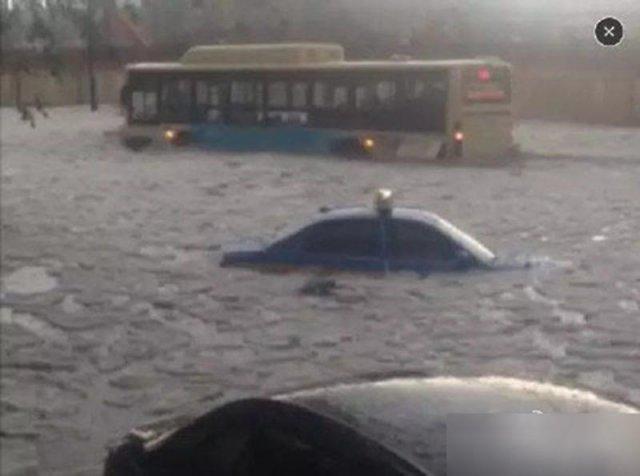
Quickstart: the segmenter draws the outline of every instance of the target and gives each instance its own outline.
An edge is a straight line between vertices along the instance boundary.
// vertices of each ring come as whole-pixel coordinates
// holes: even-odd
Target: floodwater
[[[459,167],[380,163],[265,154],[233,155],[188,150],[130,153],[103,133],[122,122],[113,109],[103,108],[95,116],[81,108],[52,109],[50,119],[39,118],[35,130],[18,120],[15,110],[2,109],[2,344],[1,349],[2,475],[14,469],[38,468],[49,474],[98,474],[106,445],[140,422],[206,409],[222,398],[268,393],[375,371],[416,370],[430,374],[479,375],[498,374],[586,388],[640,406],[640,158],[637,149],[599,155],[595,148],[587,160],[551,154],[543,131],[553,129],[552,145],[558,143],[558,127],[522,124],[519,134],[540,144],[548,157],[515,160],[505,167]],[[531,256],[538,264],[530,269],[433,275],[423,280],[410,274],[384,277],[336,274],[337,288],[330,296],[306,296],[298,291],[312,275],[306,272],[275,276],[218,266],[222,247],[239,239],[276,236],[284,228],[304,221],[321,206],[370,204],[375,188],[393,188],[397,204],[424,207],[446,218],[502,256]],[[608,149],[627,146],[613,133]]]

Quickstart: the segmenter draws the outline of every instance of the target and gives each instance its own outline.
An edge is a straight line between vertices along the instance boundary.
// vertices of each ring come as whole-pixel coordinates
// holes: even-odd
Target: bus
[[[120,132],[125,143],[137,148],[156,143],[171,145],[194,144],[208,148],[235,151],[274,151],[309,154],[360,154],[373,158],[422,160],[453,157],[500,157],[512,148],[511,69],[509,64],[497,58],[421,61],[399,57],[383,61],[346,61],[342,46],[331,44],[249,45],[197,46],[188,50],[177,63],[142,63],[127,65],[122,98],[127,122]]]

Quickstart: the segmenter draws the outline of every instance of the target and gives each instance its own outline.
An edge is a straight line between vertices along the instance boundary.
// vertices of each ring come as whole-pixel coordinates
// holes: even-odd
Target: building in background
[[[582,0],[578,9],[574,0],[515,1],[511,0],[450,0],[446,2],[435,0],[226,0],[94,0],[105,8],[100,21],[99,67],[120,70],[125,62],[140,60],[175,60],[191,46],[198,44],[311,41],[336,42],[344,45],[349,59],[387,58],[396,53],[427,59],[454,57],[498,56],[514,64],[514,105],[516,114],[521,116],[627,124],[640,120],[637,87],[640,76],[640,27],[640,4],[635,0],[619,0],[612,5],[598,0]],[[2,9],[2,44],[5,67],[2,84],[2,102],[14,101],[16,87],[5,77],[25,58],[40,65],[40,70],[52,59],[81,77],[84,42],[76,25],[61,17],[49,24],[56,47],[48,49],[47,39],[31,34],[32,20],[26,11],[18,15],[8,11],[11,0],[0,0]],[[615,48],[603,48],[594,40],[593,29],[599,18],[615,15],[627,26],[622,44]],[[54,94],[60,87],[42,87],[53,94],[50,101],[83,102],[86,96],[82,79],[62,81],[74,85],[74,93]],[[115,87],[106,86],[114,81],[105,77],[98,81],[103,100],[116,100]],[[22,0],[13,0],[14,6],[20,6]]]

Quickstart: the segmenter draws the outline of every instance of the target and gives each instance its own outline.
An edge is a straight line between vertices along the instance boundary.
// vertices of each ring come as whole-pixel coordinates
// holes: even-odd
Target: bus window
[[[288,104],[287,91],[287,83],[283,81],[278,81],[274,82],[269,82],[267,89],[267,103],[270,108],[287,108]]]
[[[125,105],[129,108],[130,118],[133,121],[149,122],[158,120],[158,96],[157,92],[158,84],[157,79],[144,76],[132,76],[130,84],[127,88],[130,92],[129,103]]]
[[[186,79],[165,79],[162,83],[162,88],[161,103],[163,119],[168,122],[187,122],[190,118],[191,96],[191,92],[190,88],[191,82]]]
[[[217,84],[211,84],[206,81],[196,81],[196,102],[198,105],[219,106],[221,105],[222,97],[221,85]]]
[[[374,108],[376,99],[375,96],[375,92],[371,86],[367,85],[360,85],[355,88],[355,101],[357,110],[365,111],[370,110]]]
[[[424,96],[426,88],[425,86],[425,82],[421,80],[408,80],[405,85],[405,94],[407,99],[412,100],[420,99]]]
[[[333,95],[332,108],[339,109],[343,110],[348,108],[348,88],[345,86],[336,86],[333,91]]]
[[[208,85],[206,81],[196,81],[196,105],[208,105]]]
[[[307,100],[308,84],[303,82],[292,83],[289,93],[289,83],[284,81],[277,81],[268,84],[267,91],[267,104],[270,110],[266,112],[268,124],[273,125],[285,124],[289,126],[294,125],[299,126],[308,124],[309,115],[306,110]]]
[[[309,87],[307,83],[301,82],[297,82],[292,85],[291,91],[292,99],[292,108],[298,110],[307,108],[307,96]]]
[[[355,88],[355,93],[356,109],[363,111],[369,111],[377,109],[390,109],[396,106],[396,84],[392,81],[381,81],[376,83],[372,83],[365,85],[360,85]]]
[[[349,102],[349,92],[347,87],[340,85],[332,86],[324,82],[315,82],[313,94],[313,106],[318,109],[344,109],[348,108]]]
[[[405,130],[437,132],[444,132],[446,128],[446,119],[448,103],[448,85],[446,72],[438,72],[411,74],[402,81],[403,94],[398,94],[404,101],[397,106],[402,113],[398,118],[398,126]]]
[[[256,108],[261,106],[262,98],[262,84],[249,81],[234,81],[231,85],[231,102],[233,105],[244,106],[251,108]]]
[[[231,84],[231,105],[229,113],[229,117],[232,124],[237,125],[253,125],[262,123],[264,119],[263,106],[263,86],[262,82],[245,81],[233,81]]]
[[[211,83],[207,81],[196,81],[196,109],[198,121],[213,122],[220,122],[223,117],[224,97],[226,96],[224,85],[219,83]]]
[[[395,105],[396,95],[396,86],[395,82],[391,81],[382,81],[376,84],[376,98],[377,106],[384,108],[390,108]]]
[[[133,91],[131,98],[131,116],[132,120],[141,121],[147,121],[157,119],[158,110],[157,109],[157,93],[148,91],[138,91]]]
[[[327,82],[314,82],[313,93],[313,107],[320,109],[329,109],[331,104],[328,97],[329,88]]]
[[[432,77],[434,78],[423,79],[413,78],[406,81],[404,85],[405,89],[405,96],[407,100],[428,101],[432,99],[444,96],[447,92],[447,85],[444,78]]]
[[[221,86],[219,85],[211,85],[209,88],[209,104],[213,106],[219,107],[222,105],[222,101]]]

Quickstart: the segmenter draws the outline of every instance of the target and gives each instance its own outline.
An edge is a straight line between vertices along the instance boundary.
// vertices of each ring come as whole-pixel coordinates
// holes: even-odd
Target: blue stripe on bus
[[[288,126],[280,126],[267,128],[258,126],[246,127],[205,124],[196,124],[191,126],[191,134],[193,142],[204,147],[223,150],[240,151],[272,151],[318,153],[330,153],[335,142],[353,136],[347,133],[330,130],[322,130]]]

